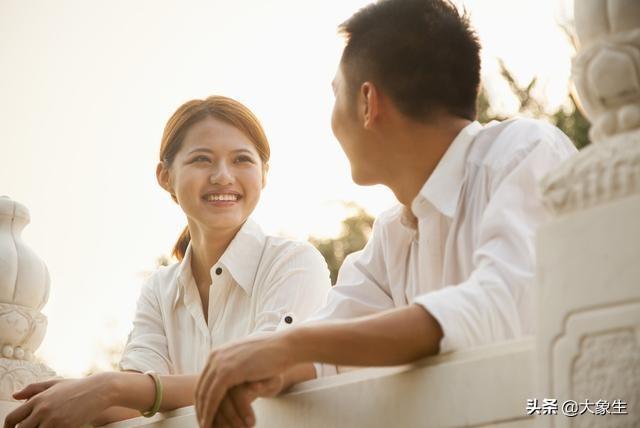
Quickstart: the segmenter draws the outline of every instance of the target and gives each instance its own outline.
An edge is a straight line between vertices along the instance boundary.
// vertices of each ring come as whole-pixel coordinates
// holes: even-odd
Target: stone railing
[[[336,376],[310,381],[296,386],[291,392],[274,399],[260,399],[253,404],[259,428],[303,427],[308,428],[349,427],[415,427],[419,426],[442,427],[465,426],[532,427],[534,419],[526,413],[526,400],[534,397],[534,339],[501,344],[429,358],[408,366],[388,368],[375,368],[356,370]],[[165,428],[197,426],[193,407],[187,407],[149,419],[139,418],[107,425],[110,428],[127,428],[139,426]]]

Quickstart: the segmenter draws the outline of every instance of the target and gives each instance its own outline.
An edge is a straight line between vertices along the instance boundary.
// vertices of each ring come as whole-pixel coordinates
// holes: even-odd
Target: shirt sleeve
[[[159,374],[174,374],[173,365],[168,355],[168,345],[158,298],[154,286],[154,277],[151,277],[147,283],[143,286],[138,301],[132,330],[129,335],[119,366],[121,370],[129,370],[141,372],[152,370]]]
[[[376,220],[374,224],[371,236],[363,250],[348,255],[340,268],[336,284],[329,293],[327,304],[310,318],[307,322],[320,322],[325,320],[348,319],[368,315],[389,309],[394,308],[394,304],[391,294],[386,273],[382,242],[383,227],[380,221]],[[316,377],[324,377],[337,374],[341,371],[340,367],[328,364],[315,363]]]
[[[474,270],[466,281],[460,284],[448,286],[416,297],[413,301],[425,308],[440,322],[444,335],[440,345],[440,352],[454,351],[520,337],[534,332],[535,233],[539,225],[549,218],[537,193],[539,181],[547,172],[568,157],[569,151],[559,149],[547,141],[541,141],[529,152],[513,160],[500,171],[496,171],[493,180],[487,179],[488,185],[495,189],[479,224],[478,243],[473,255]]]
[[[256,334],[284,329],[306,319],[326,303],[326,297],[331,285],[329,273],[325,260],[319,252],[310,244],[302,243],[296,243],[290,245],[276,260],[265,279],[266,286],[262,288],[256,308],[255,325],[252,334]]]

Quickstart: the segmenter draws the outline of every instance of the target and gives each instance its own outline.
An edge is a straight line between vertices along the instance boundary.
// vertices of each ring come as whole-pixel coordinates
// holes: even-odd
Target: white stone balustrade
[[[592,123],[590,134],[592,144],[547,177],[543,183],[543,200],[556,217],[538,233],[538,317],[536,349],[537,391],[539,396],[556,398],[561,402],[565,400],[622,400],[626,402],[628,415],[605,419],[584,417],[572,418],[539,418],[540,426],[558,427],[583,426],[640,427],[640,2],[636,0],[575,0],[575,25],[581,47],[573,62],[573,78],[586,115]]]
[[[49,379],[56,374],[44,365],[33,360],[33,354],[41,343],[45,335],[47,322],[45,317],[40,311],[48,299],[50,280],[46,265],[22,240],[21,235],[23,229],[30,221],[29,213],[26,207],[6,197],[0,197],[0,417],[4,417],[9,410],[19,404],[10,397],[16,391],[33,382]]]
[[[429,358],[410,366],[363,369],[300,384],[284,396],[272,399],[259,399],[254,405],[259,428],[303,427],[308,428],[349,427],[385,428],[392,427],[420,427],[487,426],[516,428],[533,427],[534,419],[525,412],[526,399],[531,398],[534,381],[534,340],[524,340]],[[109,428],[128,428],[141,426],[160,428],[197,427],[193,406],[148,419],[142,417],[108,425]]]

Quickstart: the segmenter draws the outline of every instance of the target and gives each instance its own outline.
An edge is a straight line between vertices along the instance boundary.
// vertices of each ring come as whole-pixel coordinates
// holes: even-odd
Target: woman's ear
[[[168,168],[164,162],[159,162],[156,169],[156,177],[159,185],[168,192],[175,201],[176,199],[170,178],[170,173]]]
[[[263,163],[262,168],[262,188],[263,190],[266,186],[267,180],[267,175],[269,168],[269,164],[265,163]]]

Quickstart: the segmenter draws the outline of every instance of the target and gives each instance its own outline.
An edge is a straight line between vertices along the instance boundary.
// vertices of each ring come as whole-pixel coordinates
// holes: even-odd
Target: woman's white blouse
[[[211,350],[230,341],[256,333],[274,331],[303,320],[324,305],[330,286],[330,280],[326,262],[318,251],[310,244],[265,235],[257,224],[249,219],[242,227],[218,262],[211,269],[212,282],[209,292],[208,324],[204,318],[201,300],[190,268],[191,246],[188,247],[183,261],[158,270],[142,288],[132,329],[120,363],[121,370],[147,371],[153,370],[160,374],[193,374],[201,371]]]

